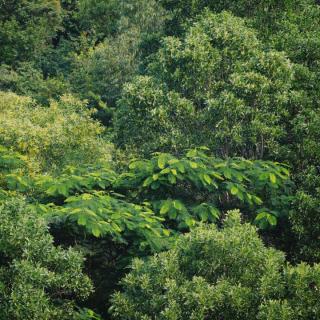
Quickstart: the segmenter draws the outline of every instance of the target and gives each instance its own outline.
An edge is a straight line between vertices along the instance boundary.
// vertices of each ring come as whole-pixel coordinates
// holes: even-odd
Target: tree
[[[281,319],[285,320],[294,319],[316,319],[320,314],[318,302],[319,295],[318,290],[320,282],[320,265],[309,266],[304,264],[296,266],[286,265],[283,253],[272,248],[267,248],[258,236],[255,228],[248,224],[241,224],[239,211],[231,211],[225,220],[222,229],[212,226],[204,226],[197,228],[190,233],[181,237],[173,248],[167,252],[155,255],[146,260],[137,259],[133,262],[131,271],[121,282],[123,291],[114,294],[112,300],[113,305],[110,310],[115,319],[195,319],[199,320],[220,318],[227,319],[275,319]]]
[[[290,189],[287,167],[267,161],[250,161],[242,159],[233,159],[223,160],[206,155],[203,149],[190,150],[185,157],[178,158],[168,154],[157,154],[149,160],[137,160],[130,163],[129,168],[116,172],[104,165],[88,166],[82,168],[69,166],[59,175],[30,175],[25,157],[3,147],[0,151],[0,185],[3,189],[1,194],[5,197],[19,193],[23,193],[38,213],[49,221],[57,243],[80,246],[88,255],[89,271],[98,287],[93,306],[101,305],[101,299],[107,297],[116,286],[117,281],[123,274],[128,261],[134,256],[142,256],[169,248],[178,234],[188,232],[201,222],[219,223],[229,208],[240,207],[247,210],[246,220],[254,221],[262,229],[269,231],[286,221],[286,194]],[[107,287],[102,286],[107,283]]]
[[[88,99],[91,105],[100,108],[99,119],[106,125],[110,124],[113,111],[120,96],[125,83],[131,81],[134,76],[139,73],[144,64],[143,58],[151,53],[156,46],[157,40],[162,34],[164,22],[166,18],[164,10],[154,1],[137,0],[123,1],[87,1],[80,1],[78,14],[80,26],[86,30],[88,38],[92,37],[96,40],[94,45],[74,55],[71,74],[69,78],[73,91],[82,98]],[[109,23],[101,23],[100,19]]]
[[[83,257],[73,249],[64,249],[54,246],[53,239],[49,234],[47,225],[44,220],[40,217],[20,198],[12,198],[0,203],[0,215],[1,219],[0,234],[0,319],[28,319],[32,320],[57,319],[80,319],[77,315],[75,300],[85,300],[92,291],[92,285],[88,277],[82,273]]]
[[[274,29],[279,18],[281,18],[286,11],[296,7],[300,3],[304,1],[298,0],[291,1],[279,0],[281,1],[273,0],[266,1],[256,0],[246,0],[234,1],[230,0],[224,1],[220,0],[216,1],[204,0],[197,0],[191,2],[187,0],[160,0],[160,2],[171,14],[171,18],[167,24],[167,32],[170,34],[180,34],[184,32],[185,28],[189,25],[200,15],[207,9],[215,13],[219,13],[225,10],[231,12],[236,16],[245,17],[248,24],[254,25],[257,29],[261,28],[264,32],[268,34],[270,29]]]
[[[0,64],[4,63],[11,65],[15,64],[19,61],[28,61],[33,60],[35,56],[39,56],[43,50],[45,50],[58,29],[61,21],[61,12],[60,1],[56,0],[15,0],[13,1],[1,1],[0,6],[0,21],[1,55]]]
[[[0,112],[0,144],[10,147],[28,156],[35,171],[57,171],[61,170],[63,166],[95,162],[99,159],[108,160],[109,155],[110,145],[99,139],[103,132],[103,127],[91,118],[92,111],[87,110],[84,103],[70,96],[65,96],[61,98],[59,102],[52,102],[49,108],[37,105],[33,100],[27,97],[18,96],[12,93],[1,93]]]
[[[265,51],[254,30],[247,27],[242,19],[235,17],[228,13],[214,14],[209,12],[201,16],[199,21],[189,28],[183,39],[172,37],[165,38],[160,49],[148,67],[149,72],[148,77],[138,78],[125,87],[123,95],[119,102],[119,109],[116,114],[115,127],[116,136],[115,140],[118,145],[132,147],[144,152],[168,150],[175,152],[198,145],[206,145],[218,154],[224,156],[237,155],[253,158],[261,158],[279,153],[281,148],[279,144],[286,136],[285,120],[288,115],[288,102],[293,90],[292,81],[294,74],[294,67],[284,54],[273,50]]]

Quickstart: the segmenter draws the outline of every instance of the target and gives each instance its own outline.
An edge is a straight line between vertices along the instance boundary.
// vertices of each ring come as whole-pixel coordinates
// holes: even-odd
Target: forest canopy
[[[314,0],[275,1],[247,0],[235,1],[189,0],[13,0],[0,3],[0,319],[25,320],[110,320],[190,320],[224,319],[273,320],[305,320],[320,319],[320,58],[320,4]]]

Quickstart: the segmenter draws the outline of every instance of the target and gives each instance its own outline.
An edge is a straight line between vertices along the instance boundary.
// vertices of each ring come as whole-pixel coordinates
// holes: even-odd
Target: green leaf
[[[198,168],[198,164],[196,162],[190,161],[189,163],[191,168],[195,169]]]
[[[252,198],[255,203],[259,205],[260,205],[264,202],[257,196],[254,196],[253,194]]]
[[[80,215],[77,221],[79,225],[83,226],[86,225],[86,220],[87,220],[85,215],[81,214],[83,215]]]
[[[153,182],[153,177],[149,177],[146,179],[145,180],[143,184],[143,187],[147,187],[148,186]]]
[[[181,211],[183,208],[183,206],[180,201],[174,200],[173,203],[174,207],[178,210]]]
[[[137,165],[137,162],[133,161],[135,162],[131,162],[129,165],[129,169],[135,169]]]
[[[196,223],[196,221],[191,217],[189,217],[185,219],[185,223],[186,223],[188,227],[193,227]]]
[[[101,233],[101,232],[98,226],[94,226],[92,229],[92,234],[96,237],[100,237]]]
[[[160,174],[166,174],[170,172],[171,172],[170,168],[166,168],[162,170],[161,169]]]
[[[267,217],[267,219],[270,225],[274,226],[277,225],[277,218],[274,216],[270,214],[268,214]]]
[[[256,217],[255,220],[258,221],[263,219],[266,218],[266,217],[268,213],[264,212],[260,212]]]
[[[55,196],[57,192],[57,186],[55,185],[50,186],[46,191],[46,195],[47,194],[51,196]]]
[[[267,179],[268,175],[267,173],[263,173],[259,175],[259,180],[263,181],[263,180]]]
[[[167,162],[171,165],[178,163],[180,161],[177,159],[171,159]]]
[[[230,191],[232,195],[236,195],[239,191],[239,190],[236,186],[232,186]]]
[[[175,169],[171,169],[172,174],[176,176],[177,174],[177,170]]]
[[[168,215],[170,219],[176,219],[177,215],[177,213],[175,209],[171,208]]]
[[[209,184],[213,183],[212,182],[212,179],[211,178],[208,174],[204,174],[203,177],[206,183],[207,182]]]
[[[231,179],[232,175],[231,177],[231,170],[228,168],[224,169],[223,172],[224,176],[228,179]]]
[[[175,164],[177,165],[176,166],[181,173],[185,173],[185,168],[183,164],[184,163],[179,162]]]
[[[188,158],[192,158],[196,156],[197,154],[197,150],[195,149],[191,149],[193,150],[189,150],[186,155]]]
[[[205,211],[204,207],[200,212],[199,216],[200,216],[201,221],[206,222],[208,219],[208,213],[206,209]]]
[[[218,209],[213,207],[210,207],[210,212],[213,218],[218,219],[219,219],[220,215],[220,213]]]
[[[287,176],[289,176],[290,175],[289,170],[285,168],[281,168],[282,172]]]
[[[62,184],[58,190],[58,192],[62,195],[66,197],[69,195],[68,190],[66,185]]]
[[[176,177],[174,175],[170,174],[168,175],[168,179],[171,184],[175,184],[176,182]]]
[[[276,184],[277,180],[276,176],[274,175],[276,174],[270,173],[269,176],[269,178],[272,184]]]
[[[215,172],[211,172],[212,175],[216,178],[220,180],[224,180],[224,178],[219,174]]]
[[[244,200],[244,196],[242,192],[239,191],[237,194],[237,196],[242,202]]]
[[[166,200],[161,207],[160,212],[160,214],[164,215],[165,214],[168,212],[171,206],[171,201]]]
[[[160,169],[164,169],[164,168],[166,164],[167,156],[165,154],[161,154],[158,159],[158,166]]]

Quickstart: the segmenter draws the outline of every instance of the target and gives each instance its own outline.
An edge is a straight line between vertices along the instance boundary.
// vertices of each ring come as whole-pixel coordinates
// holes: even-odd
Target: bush
[[[90,279],[82,273],[83,257],[77,252],[71,249],[65,250],[54,246],[52,237],[48,234],[48,228],[44,221],[31,210],[22,199],[13,198],[3,202],[0,206],[0,217],[1,221],[0,230],[0,319],[35,320],[55,319],[59,320],[66,319],[70,320],[76,315],[75,308],[75,299],[82,300],[88,297],[92,290]]]
[[[239,211],[230,211],[221,230],[214,226],[201,226],[179,239],[174,248],[169,251],[156,255],[145,261],[137,259],[133,263],[131,272],[122,280],[123,292],[114,294],[112,299],[113,305],[110,310],[115,319],[198,319],[278,319],[317,319],[320,315],[319,297],[320,273],[320,265],[309,266],[302,264],[295,267],[285,264],[285,258],[283,253],[272,248],[267,248],[260,239],[254,227],[248,224],[241,224]]]
[[[114,106],[115,100],[119,97],[123,84],[131,79],[133,75],[137,72],[138,65],[136,60],[137,46],[136,39],[138,34],[125,34],[113,39],[107,39],[103,42],[83,53],[76,56],[73,65],[73,71],[70,78],[74,91],[78,93],[83,97],[90,98],[88,94],[92,93],[101,97],[102,101]]]

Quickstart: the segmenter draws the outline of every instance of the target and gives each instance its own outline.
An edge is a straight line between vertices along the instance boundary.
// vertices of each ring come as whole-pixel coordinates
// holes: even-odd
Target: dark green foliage
[[[43,105],[48,105],[51,98],[58,100],[60,96],[70,91],[67,83],[62,78],[51,78],[45,79],[40,69],[36,68],[34,64],[26,62],[20,64],[14,71],[8,66],[3,64],[0,68],[0,89],[3,91],[13,91],[20,95],[29,96],[33,97],[38,102]]]
[[[296,260],[302,260],[310,262],[318,262],[320,258],[320,226],[318,222],[320,215],[320,201],[319,197],[320,185],[319,168],[310,166],[308,170],[302,172],[298,177],[299,188],[293,199],[293,204],[292,209],[290,212],[290,223],[291,221],[293,231],[296,237],[295,246],[295,254]]]
[[[319,245],[320,230],[318,220],[319,222],[320,212],[319,210],[320,206],[320,201],[318,196],[313,196],[302,191],[300,191],[295,195],[294,205],[293,209],[290,215],[290,219],[293,226],[293,230],[297,236],[297,240],[298,252],[296,252],[297,257],[302,258],[307,261],[319,261],[320,258]]]
[[[142,247],[148,246],[156,251],[167,244],[161,239],[168,237],[170,232],[161,225],[163,218],[156,216],[148,203],[144,202],[140,204],[132,203],[122,199],[123,195],[113,192],[116,178],[116,173],[106,167],[78,170],[70,167],[59,177],[53,177],[46,175],[38,175],[30,177],[23,158],[20,154],[14,153],[2,147],[0,151],[0,165],[1,173],[0,177],[1,195],[5,196],[13,192],[18,192],[26,194],[39,214],[45,214],[50,221],[57,223],[68,221],[72,222],[76,221],[78,225],[85,228],[87,233],[97,237],[108,236],[115,241],[122,243],[129,239],[133,238],[133,243]],[[17,166],[22,170],[15,170]]]
[[[117,30],[117,22],[121,15],[119,8],[119,1],[113,0],[81,0],[77,2],[78,11],[74,14],[79,25],[79,29],[91,33],[91,36],[101,40],[109,36],[114,34]]]
[[[318,319],[320,243],[319,217],[320,165],[320,94],[320,2],[313,0],[49,0],[2,0],[0,6],[0,204],[0,319],[108,319],[109,296],[121,287],[116,283],[127,273],[131,258],[140,257],[133,270],[123,281],[123,293],[114,295],[114,306],[111,310],[116,319],[228,319],[291,320]],[[257,236],[255,228],[234,222],[240,218],[233,212],[220,230],[228,210],[243,211],[243,221],[256,225],[265,244],[282,250],[288,259],[288,265],[280,252],[265,247]],[[77,247],[85,256],[84,270],[92,280],[96,291],[89,296],[91,286],[87,276],[82,276],[82,257],[68,247]],[[181,234],[187,234],[167,253],[158,253],[172,247]],[[146,256],[155,252],[160,254],[148,260]]]
[[[142,59],[145,50],[141,48],[146,40],[146,35],[150,38],[159,36],[162,32],[162,27],[165,16],[163,9],[154,1],[138,0],[122,1],[80,1],[80,10],[78,14],[85,16],[84,20],[80,18],[80,25],[88,20],[88,25],[92,28],[90,32],[102,41],[93,47],[86,50],[82,50],[75,58],[72,64],[72,72],[70,76],[70,80],[73,90],[91,102],[101,99],[108,106],[103,108],[115,107],[116,101],[120,96],[124,84],[132,79],[134,75],[138,74]],[[110,122],[110,112],[108,109],[101,113],[100,119],[107,124]],[[103,24],[99,23],[99,18],[107,22]],[[103,15],[112,15],[108,19]],[[101,26],[96,29],[96,25]]]
[[[216,222],[225,211],[233,207],[245,208],[248,212],[248,219],[253,220],[262,228],[274,227],[279,219],[287,217],[285,209],[288,204],[290,187],[288,170],[279,164],[265,161],[250,161],[242,159],[234,159],[224,160],[208,156],[201,150],[190,150],[184,158],[177,158],[169,154],[159,154],[148,160],[131,162],[129,170],[118,175],[113,171],[103,166],[84,169],[77,169],[70,167],[59,177],[39,176],[30,179],[21,172],[10,172],[3,176],[3,185],[7,190],[24,192],[31,197],[36,197],[40,203],[36,204],[39,210],[56,219],[75,221],[94,237],[109,236],[116,241],[126,242],[127,239],[135,238],[137,243],[143,246],[147,244],[156,251],[167,243],[163,240],[171,234],[170,229],[174,231],[186,230],[193,227],[200,221]]]
[[[278,18],[281,17],[286,10],[290,10],[299,4],[300,0],[292,0],[288,1],[284,0],[270,0],[266,1],[258,0],[242,0],[238,1],[228,0],[227,1],[223,0],[214,1],[208,0],[197,0],[193,1],[183,0],[160,0],[160,2],[164,7],[172,12],[172,14],[167,27],[169,33],[178,34],[184,31],[185,27],[193,21],[207,9],[213,12],[218,13],[225,10],[232,12],[236,16],[246,17],[248,22],[258,28],[263,28],[264,32],[268,32],[268,28],[274,28]]]
[[[276,163],[265,161],[251,161],[238,158],[225,160],[205,155],[205,151],[195,149],[188,152],[184,158],[177,158],[169,154],[158,154],[150,160],[134,161],[129,166],[129,170],[118,175],[113,171],[104,166],[79,170],[70,167],[59,177],[37,176],[30,180],[19,172],[4,175],[3,180],[7,189],[23,191],[30,195],[34,194],[44,204],[49,203],[48,207],[40,205],[40,209],[62,215],[76,221],[81,225],[85,226],[90,233],[98,237],[108,233],[117,239],[125,229],[135,232],[141,232],[152,244],[154,238],[161,235],[160,221],[176,221],[170,226],[176,229],[190,228],[195,225],[197,221],[215,221],[220,218],[220,213],[225,211],[231,207],[240,207],[248,209],[248,218],[257,222],[262,228],[277,225],[277,219],[286,215],[279,203],[288,204],[290,185],[288,168]],[[23,180],[28,181],[25,189],[20,185]],[[61,203],[65,205],[60,208]],[[154,216],[155,212],[159,217]],[[168,231],[163,230],[167,235]]]
[[[126,34],[122,36],[112,39],[107,39],[102,43],[84,53],[79,54],[73,63],[73,71],[70,78],[74,90],[83,94],[84,97],[92,101],[92,95],[97,95],[103,101],[114,106],[115,100],[119,97],[123,84],[131,79],[136,72],[138,67],[136,58],[137,50],[136,43],[132,43],[132,34]]]
[[[308,0],[304,1],[298,0],[300,1],[292,1],[290,10],[281,14],[281,18],[277,23],[277,32],[270,35],[270,39],[280,50],[284,50],[294,62],[302,63],[314,70],[314,69],[318,67],[317,61],[319,57],[319,28],[320,8],[316,1]]]
[[[316,264],[312,267],[302,264],[296,266],[286,265],[283,253],[270,248],[266,248],[258,236],[254,227],[248,224],[240,225],[240,214],[236,211],[231,211],[224,222],[224,228],[220,230],[213,226],[203,226],[180,238],[172,250],[152,257],[146,261],[140,260],[134,260],[131,271],[122,281],[123,293],[116,293],[113,297],[113,306],[109,309],[116,319],[198,319],[214,319],[218,318],[229,319],[281,319],[285,320],[294,319],[317,319],[320,315],[319,303],[320,266]]]
[[[58,28],[61,18],[60,0],[14,0],[12,1],[1,1],[0,6],[0,24],[1,54],[0,63],[12,64],[21,61],[27,61],[42,53],[48,43],[54,35]]]
[[[188,141],[193,138],[190,132],[195,124],[195,115],[194,108],[191,102],[181,97],[178,93],[172,92],[166,94],[161,85],[157,85],[151,77],[139,77],[129,84],[125,86],[123,96],[119,102],[119,106],[116,115],[115,123],[116,141],[119,146],[125,147],[136,147],[139,151],[141,150],[146,154],[156,150],[169,151],[176,152],[182,148],[192,146],[192,142]]]

